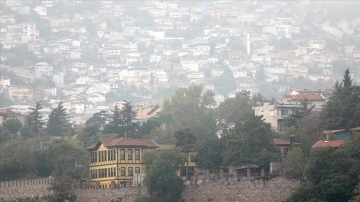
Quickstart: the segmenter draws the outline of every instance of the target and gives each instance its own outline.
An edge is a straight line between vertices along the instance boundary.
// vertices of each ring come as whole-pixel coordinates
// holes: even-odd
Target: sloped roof
[[[350,131],[360,131],[360,126],[356,126],[358,127],[351,128]]]
[[[289,97],[290,99],[295,101],[296,100],[300,101],[304,100],[315,101],[325,101],[325,99],[322,95],[318,94],[309,93],[307,94],[302,94],[290,95]]]
[[[150,139],[130,138],[125,138],[121,137],[123,138],[100,138],[97,143],[92,145],[87,148],[89,150],[93,150],[97,148],[102,144],[106,147],[110,148],[119,147],[133,147],[152,148],[158,148],[159,146],[154,140]]]
[[[177,147],[173,144],[159,144],[159,146],[158,150],[171,150],[176,148]]]
[[[328,147],[337,148],[345,144],[345,140],[335,140],[327,141],[319,140],[319,141],[315,143],[312,147],[313,148],[326,148]]]
[[[290,141],[285,140],[276,138],[273,139],[273,144],[278,145],[290,145]],[[296,142],[293,144],[298,145],[298,143]]]
[[[345,131],[345,129],[339,129],[337,130],[327,130],[322,132],[327,135],[329,134],[333,134]]]

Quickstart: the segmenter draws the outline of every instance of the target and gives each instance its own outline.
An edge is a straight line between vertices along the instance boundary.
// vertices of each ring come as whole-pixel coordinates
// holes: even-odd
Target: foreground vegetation
[[[230,164],[252,163],[266,169],[271,161],[280,159],[271,139],[275,137],[287,139],[294,134],[299,144],[298,148],[290,151],[284,163],[287,177],[304,180],[304,184],[288,201],[340,201],[359,197],[359,143],[355,141],[338,150],[329,149],[312,151],[311,147],[320,137],[320,131],[327,129],[351,128],[360,125],[360,87],[353,84],[347,70],[342,81],[335,84],[334,93],[320,113],[313,112],[311,107],[304,102],[303,107],[287,119],[287,128],[281,133],[274,132],[269,124],[263,122],[262,118],[254,115],[253,107],[262,105],[267,100],[261,95],[250,96],[249,92],[238,92],[234,98],[229,98],[215,108],[214,94],[200,86],[194,85],[187,88],[179,88],[172,97],[164,101],[162,111],[156,116],[151,118],[140,126],[135,120],[136,114],[131,102],[126,101],[122,110],[116,107],[112,113],[100,112],[95,114],[87,121],[82,129],[76,130],[70,123],[61,101],[52,111],[46,125],[40,112],[41,102],[35,104],[24,125],[15,118],[7,117],[0,129],[0,180],[19,179],[53,175],[60,184],[53,183],[51,188],[55,191],[54,200],[68,196],[67,200],[76,200],[66,185],[73,179],[87,178],[88,174],[88,164],[86,146],[94,143],[101,137],[124,137],[151,138],[160,143],[175,144],[178,149],[175,153],[153,154],[148,156],[147,169],[148,188],[152,198],[161,201],[172,201],[180,198],[184,186],[174,172],[180,164],[181,155],[193,150],[197,152],[195,162],[199,168],[216,172]],[[156,179],[162,183],[156,183]]]

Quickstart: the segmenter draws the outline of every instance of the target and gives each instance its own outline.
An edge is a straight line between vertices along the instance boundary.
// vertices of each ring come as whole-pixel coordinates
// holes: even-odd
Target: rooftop
[[[329,148],[327,147],[334,148],[338,148],[345,144],[345,140],[335,140],[327,141],[319,140],[319,141],[315,143],[312,147],[313,148]]]
[[[133,147],[152,148],[158,148],[159,146],[154,140],[150,139],[130,138],[126,138],[122,137],[120,138],[100,138],[97,143],[96,143],[92,145],[87,148],[89,150],[93,150],[97,148],[102,144],[106,147],[110,148],[119,147]]]

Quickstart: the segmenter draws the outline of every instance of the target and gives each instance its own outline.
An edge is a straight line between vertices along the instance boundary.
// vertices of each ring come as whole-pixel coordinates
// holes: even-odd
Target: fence
[[[34,179],[18,180],[6,181],[0,182],[0,189],[9,188],[17,187],[21,187],[37,185],[49,185],[51,180],[50,178],[36,178],[38,179]]]

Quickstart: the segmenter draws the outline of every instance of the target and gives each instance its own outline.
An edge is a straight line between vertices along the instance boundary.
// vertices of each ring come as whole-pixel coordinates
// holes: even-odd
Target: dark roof
[[[89,150],[93,150],[97,148],[102,144],[106,147],[110,148],[121,147],[133,147],[152,148],[158,148],[159,146],[154,140],[150,139],[130,138],[125,138],[121,137],[123,138],[100,138],[97,143],[92,145],[87,148]]]
[[[278,145],[288,145],[289,147],[290,143],[290,142],[286,140],[280,139],[275,138],[274,140],[273,138],[273,144]],[[298,143],[296,142],[293,144],[298,145]]]
[[[319,141],[315,143],[312,147],[313,148],[328,148],[326,147],[338,148],[343,145],[345,144],[345,140],[335,140],[327,141],[319,140]]]

